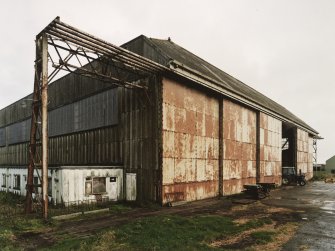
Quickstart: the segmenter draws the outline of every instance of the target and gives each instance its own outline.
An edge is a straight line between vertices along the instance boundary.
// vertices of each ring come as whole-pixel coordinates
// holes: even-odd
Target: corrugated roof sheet
[[[197,56],[180,46],[169,40],[165,40],[150,38],[143,36],[138,37],[143,38],[154,47],[156,47],[157,53],[161,53],[163,58],[168,58],[171,60],[175,60],[200,73],[210,78],[215,80],[225,88],[250,100],[261,106],[262,106],[306,128],[315,133],[319,133],[284,107],[264,95],[247,85]]]

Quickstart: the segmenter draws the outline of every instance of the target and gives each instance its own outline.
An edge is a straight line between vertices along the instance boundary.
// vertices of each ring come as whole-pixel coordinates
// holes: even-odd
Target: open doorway
[[[297,160],[296,159],[296,147],[297,129],[295,125],[286,122],[282,122],[282,166],[285,167],[296,167]]]

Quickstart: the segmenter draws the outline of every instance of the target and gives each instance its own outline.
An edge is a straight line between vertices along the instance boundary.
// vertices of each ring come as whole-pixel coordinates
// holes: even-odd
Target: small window
[[[52,196],[52,178],[50,177],[48,177],[48,195],[51,196]]]
[[[282,170],[282,174],[285,175],[294,175],[295,174],[295,170],[293,166],[292,168],[283,168]]]
[[[95,194],[106,193],[106,178],[104,177],[99,177],[97,178],[93,178],[93,193]]]
[[[8,187],[11,188],[12,188],[12,176],[10,173],[8,176]]]
[[[7,181],[6,174],[2,174],[2,187],[6,187]]]
[[[20,190],[20,185],[21,187],[20,180],[20,175],[14,175],[14,187],[13,188],[17,190]]]
[[[91,194],[99,194],[106,193],[106,177],[96,177],[90,178],[92,177],[87,177],[85,180],[85,195],[87,196]]]
[[[87,196],[91,194],[92,194],[92,181],[87,181],[86,179],[85,186],[85,195]]]
[[[34,185],[38,185],[39,183],[39,177],[35,176],[33,181]]]
[[[282,150],[285,151],[283,150],[288,150],[289,148],[289,139],[287,138],[282,138]]]

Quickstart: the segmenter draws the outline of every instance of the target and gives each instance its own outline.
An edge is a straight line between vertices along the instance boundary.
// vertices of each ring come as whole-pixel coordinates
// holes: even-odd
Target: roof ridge
[[[285,107],[269,97],[252,87],[229,74],[212,64],[181,46],[170,40],[151,38],[147,40],[153,44],[154,44],[155,48],[159,47],[160,54],[168,55],[169,59],[180,61],[178,62],[197,71],[205,76],[212,78],[223,85],[227,85],[232,88],[232,90],[240,96],[246,98],[259,105],[281,115],[285,118],[292,121],[309,130],[318,133],[317,131]],[[174,53],[178,53],[175,56]]]

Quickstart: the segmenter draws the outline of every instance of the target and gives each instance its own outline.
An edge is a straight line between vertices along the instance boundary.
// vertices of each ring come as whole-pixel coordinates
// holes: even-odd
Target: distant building
[[[326,166],[325,168],[326,172],[330,172],[335,174],[335,154],[334,156],[327,160],[326,161]]]
[[[325,166],[327,165],[323,164],[314,164],[313,167],[313,171],[325,171]]]

